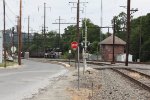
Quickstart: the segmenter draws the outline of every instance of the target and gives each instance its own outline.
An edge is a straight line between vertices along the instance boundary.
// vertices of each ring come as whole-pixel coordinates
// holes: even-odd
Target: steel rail
[[[117,69],[111,68],[112,70],[118,73],[124,77],[129,79],[131,81],[135,83],[144,89],[150,92],[150,86],[147,85],[133,78],[122,72]],[[150,79],[150,76],[148,76],[149,77]],[[142,74],[143,74],[143,73],[142,72]],[[145,76],[145,75],[144,74],[144,76]]]
[[[140,74],[140,75],[150,79],[150,75],[146,74],[142,72],[131,69],[127,68],[122,68],[125,70],[134,72]]]

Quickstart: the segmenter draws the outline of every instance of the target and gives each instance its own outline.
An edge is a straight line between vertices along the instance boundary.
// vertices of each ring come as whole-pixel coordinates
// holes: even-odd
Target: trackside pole
[[[86,56],[86,54],[84,49],[84,47],[82,52],[83,54],[83,65],[84,63],[83,70],[83,74],[84,74],[87,67]]]
[[[80,64],[79,59],[80,61],[79,55],[80,57],[79,53],[79,49],[80,49],[78,45],[78,61],[77,59],[78,63],[78,91],[80,87],[79,85],[80,81],[79,77],[80,79],[80,71],[79,73],[80,69]]]

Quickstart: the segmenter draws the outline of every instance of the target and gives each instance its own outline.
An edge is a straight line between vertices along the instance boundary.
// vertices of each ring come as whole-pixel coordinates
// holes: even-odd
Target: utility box
[[[29,52],[25,52],[24,57],[25,59],[29,59]]]
[[[126,54],[120,54],[119,56],[118,54],[116,60],[118,61],[125,62],[126,58]],[[133,62],[133,55],[129,54],[128,56],[128,60],[129,62]]]

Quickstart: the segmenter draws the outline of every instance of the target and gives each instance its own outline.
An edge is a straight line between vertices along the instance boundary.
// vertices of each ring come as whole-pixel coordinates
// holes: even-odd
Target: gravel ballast
[[[69,68],[69,69],[71,72],[72,73],[68,75],[59,80],[54,82],[56,84],[50,85],[52,86],[47,87],[46,91],[43,92],[31,99],[30,100],[74,100],[150,100],[150,93],[139,86],[132,82],[128,79],[124,77],[110,69],[108,68],[111,67],[112,67],[112,65],[108,66],[110,65],[99,66],[90,64],[88,66],[92,68],[100,68],[100,70],[90,69],[83,74],[82,68],[80,71],[80,78],[79,91],[78,88],[78,84],[77,69],[76,69],[73,67]],[[74,63],[72,63],[72,66],[74,66]],[[122,65],[117,65],[117,67],[120,66]],[[81,63],[81,67],[83,66]]]
[[[97,95],[94,96],[92,100],[149,100],[150,98],[150,93],[148,91],[144,90],[137,86],[133,83],[131,82],[127,79],[123,77],[118,74],[117,74],[111,70],[106,70],[108,69],[99,71],[97,75],[100,76],[99,80],[102,85],[101,89],[100,90],[97,94]]]

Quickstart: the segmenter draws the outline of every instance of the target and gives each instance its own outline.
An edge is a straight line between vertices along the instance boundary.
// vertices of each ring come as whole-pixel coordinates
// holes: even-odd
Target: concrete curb
[[[67,68],[72,67],[68,64],[63,62],[54,61],[49,62],[52,64],[56,64],[61,65]]]
[[[58,64],[62,65],[67,68],[72,67],[70,65],[63,62],[58,62]]]

